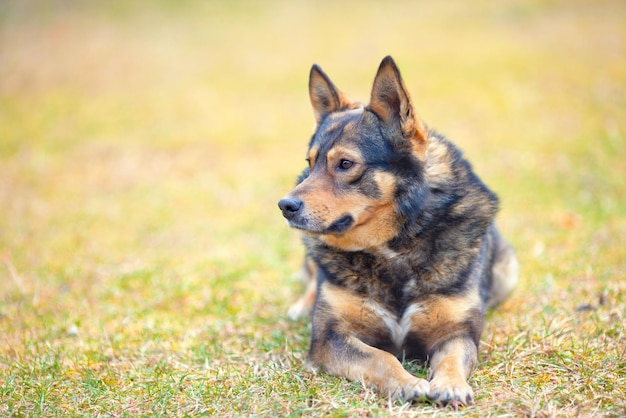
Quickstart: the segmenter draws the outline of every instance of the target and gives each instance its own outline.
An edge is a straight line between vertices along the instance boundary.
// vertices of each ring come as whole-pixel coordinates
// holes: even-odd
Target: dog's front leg
[[[328,339],[313,341],[309,357],[308,366],[315,370],[320,368],[326,372],[338,376],[342,376],[354,381],[362,382],[393,399],[405,401],[425,399],[431,389],[427,380],[418,378],[406,371],[398,359],[390,353],[366,344],[356,337],[352,336],[341,336],[334,333],[328,333]]]
[[[429,371],[430,389],[429,398],[436,403],[444,405],[450,405],[455,408],[463,405],[472,404],[473,392],[466,380],[477,364],[477,348],[473,339],[468,336],[454,338],[438,343],[432,352],[429,362]]]

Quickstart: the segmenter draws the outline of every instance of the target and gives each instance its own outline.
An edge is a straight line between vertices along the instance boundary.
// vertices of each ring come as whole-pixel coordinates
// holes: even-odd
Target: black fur
[[[292,226],[305,230],[304,242],[308,257],[317,265],[317,296],[312,316],[313,327],[309,363],[330,372],[368,381],[380,389],[409,398],[426,395],[437,402],[457,404],[471,402],[471,390],[465,380],[477,361],[477,349],[487,307],[496,305],[506,297],[517,279],[515,253],[498,233],[494,220],[498,207],[498,198],[482,183],[456,146],[418,120],[395,63],[388,57],[382,62],[374,84],[371,104],[364,108],[353,106],[316,65],[311,70],[310,93],[319,125],[309,144],[309,152],[315,155],[314,162],[298,176],[298,187],[278,204]],[[423,393],[423,384],[375,349],[381,349],[403,359],[430,361],[430,393]],[[345,170],[341,166],[342,152],[359,160]],[[357,239],[351,240],[358,228],[370,228]],[[295,199],[301,204],[297,212],[287,205]],[[383,366],[382,376],[367,368]]]

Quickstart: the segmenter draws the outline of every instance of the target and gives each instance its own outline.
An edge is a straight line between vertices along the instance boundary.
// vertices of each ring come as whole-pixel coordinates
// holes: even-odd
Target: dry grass
[[[626,181],[626,6],[619,1],[397,2],[383,5],[373,2],[87,2],[80,6],[60,1],[7,1],[0,3],[0,415],[318,415],[613,416],[626,415]],[[481,348],[482,364],[472,378],[477,404],[460,412],[442,411],[428,405],[392,405],[359,385],[301,370],[309,333],[307,321],[289,323],[283,313],[301,289],[293,277],[302,254],[296,234],[286,228],[275,206],[303,165],[303,151],[313,123],[306,90],[309,65],[318,61],[347,93],[365,101],[379,60],[388,53],[395,56],[423,117],[462,147],[486,182],[502,196],[501,228],[518,249],[523,268],[523,281],[511,301],[490,316]]]

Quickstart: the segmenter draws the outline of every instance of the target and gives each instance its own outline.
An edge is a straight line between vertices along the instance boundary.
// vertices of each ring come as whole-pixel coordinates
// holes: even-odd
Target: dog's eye
[[[355,163],[351,161],[346,159],[342,159],[341,161],[340,159],[339,167],[340,169],[345,170],[350,169],[354,164]]]
[[[311,165],[311,162],[310,158],[305,158],[305,160],[307,163],[310,169]]]

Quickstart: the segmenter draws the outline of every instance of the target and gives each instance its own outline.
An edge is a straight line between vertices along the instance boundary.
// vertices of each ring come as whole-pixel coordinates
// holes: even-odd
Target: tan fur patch
[[[336,146],[329,150],[326,157],[328,164],[328,168],[332,175],[336,175],[334,170],[339,164],[340,160],[345,159],[349,160],[358,164],[363,164],[363,159],[359,150],[340,146]]]
[[[375,174],[374,179],[378,186],[383,196],[381,199],[382,200],[386,201],[391,200],[395,192],[396,186],[396,179],[394,175],[390,173],[380,171]]]
[[[341,201],[341,209],[346,213],[350,213],[355,219],[355,224],[346,234],[336,235],[326,235],[319,238],[333,247],[349,251],[354,251],[377,247],[395,237],[398,227],[393,199],[396,184],[394,175],[383,172],[379,172],[375,174],[374,178],[383,196],[378,199],[372,199],[362,195],[348,196]]]
[[[450,168],[448,151],[442,143],[438,141],[431,140],[428,147],[426,155],[426,174],[429,184],[436,186],[440,183],[447,184],[452,176],[451,168]]]
[[[315,146],[310,149],[308,154],[309,166],[310,168],[314,167],[317,159],[319,148]]]
[[[464,321],[471,316],[472,312],[480,307],[481,302],[478,292],[478,288],[473,291],[464,295],[453,297],[436,297],[430,298],[423,302],[422,309],[416,312],[412,319],[413,324],[413,330],[417,333],[425,337],[425,342],[427,347],[431,347],[443,338],[449,335],[454,334],[456,329],[463,330],[465,329]]]
[[[346,289],[331,285],[326,281],[321,287],[320,292],[320,296],[329,306],[333,316],[340,320],[341,323],[340,328],[346,327],[342,331],[358,335],[365,335],[373,331],[380,332],[381,324],[380,318],[374,311],[368,303],[367,299],[361,297]]]

